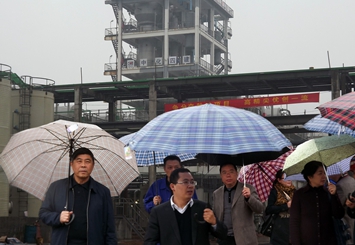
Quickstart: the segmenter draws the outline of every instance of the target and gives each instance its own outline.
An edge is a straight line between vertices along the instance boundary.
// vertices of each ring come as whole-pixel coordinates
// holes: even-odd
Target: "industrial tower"
[[[116,61],[111,63],[111,56],[109,63],[105,64],[104,75],[110,75],[114,81],[121,81],[123,76],[133,80],[152,78],[157,78],[203,76],[226,74],[231,70],[232,66],[228,51],[228,40],[233,35],[229,19],[233,18],[234,12],[223,0],[106,0],[105,3],[112,6],[116,19],[116,26],[105,29],[105,40],[112,41],[116,55]]]

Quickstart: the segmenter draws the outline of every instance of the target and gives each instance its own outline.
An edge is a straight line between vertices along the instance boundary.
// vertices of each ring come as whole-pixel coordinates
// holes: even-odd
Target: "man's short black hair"
[[[219,173],[220,171],[220,174],[223,167],[228,165],[232,165],[237,172],[238,172],[236,165],[231,163],[224,163],[220,165]]]
[[[71,161],[75,160],[79,155],[86,154],[91,156],[93,163],[94,161],[94,156],[92,152],[87,148],[81,147],[83,148],[77,148],[79,149],[75,150],[73,154],[72,153]]]
[[[169,155],[165,157],[163,161],[164,161],[164,168],[166,166],[166,162],[169,160],[177,160],[180,164],[181,166],[181,159],[176,155]]]
[[[182,173],[191,173],[189,169],[183,168],[177,168],[179,169],[175,169],[174,172],[173,170],[170,176],[170,183],[177,184],[179,178],[179,174]]]

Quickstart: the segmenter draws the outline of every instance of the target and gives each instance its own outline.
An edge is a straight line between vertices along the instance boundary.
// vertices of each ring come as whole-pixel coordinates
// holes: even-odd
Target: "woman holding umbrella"
[[[292,199],[295,189],[295,188],[290,180],[285,180],[286,175],[282,170],[278,170],[276,174],[276,178],[273,184],[273,187],[268,198],[268,203],[267,207],[265,211],[266,214],[276,214],[273,228],[270,239],[270,243],[273,245],[288,245],[290,241],[289,234],[289,219],[290,215],[289,210],[291,206]]]
[[[316,161],[312,161],[307,163],[302,171],[302,174],[307,182],[306,186],[295,191],[292,201],[292,205],[290,209],[290,236],[292,245],[312,245],[316,244],[325,245],[333,245],[337,243],[333,222],[333,217],[339,219],[343,217],[345,212],[343,208],[336,192],[336,186],[328,181],[327,183],[326,167],[322,162]]]

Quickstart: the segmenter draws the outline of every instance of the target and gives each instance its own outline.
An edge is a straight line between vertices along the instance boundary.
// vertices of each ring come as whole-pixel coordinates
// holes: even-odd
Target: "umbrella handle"
[[[208,223],[204,220],[202,220],[202,221],[198,219],[198,214],[196,213],[195,212],[194,217],[195,221],[200,224],[203,224]],[[211,205],[208,203],[206,203],[206,208],[207,208],[211,209]]]
[[[196,213],[195,212],[194,217],[195,221],[200,224],[204,224],[207,222],[203,220],[204,221],[200,221],[198,218],[198,214]]]
[[[75,216],[74,212],[71,216],[71,218],[69,222],[63,224],[67,225],[70,225],[73,221],[75,217]]]

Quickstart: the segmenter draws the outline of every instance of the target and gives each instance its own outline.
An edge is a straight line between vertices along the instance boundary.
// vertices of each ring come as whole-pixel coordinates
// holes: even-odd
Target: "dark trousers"
[[[223,240],[219,240],[218,238],[217,243],[220,245],[236,245],[235,240],[233,236],[229,236],[225,239]]]

